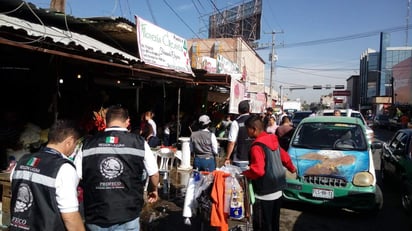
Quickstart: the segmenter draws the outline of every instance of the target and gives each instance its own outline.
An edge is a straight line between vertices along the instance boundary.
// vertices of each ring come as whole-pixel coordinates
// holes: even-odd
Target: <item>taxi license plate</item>
[[[334,195],[333,190],[323,189],[314,188],[312,192],[312,196],[318,198],[333,199],[334,197]]]

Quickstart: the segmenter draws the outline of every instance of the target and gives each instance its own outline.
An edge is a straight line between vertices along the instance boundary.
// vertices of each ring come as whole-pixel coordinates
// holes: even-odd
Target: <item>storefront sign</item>
[[[209,73],[216,73],[217,71],[217,61],[216,59],[204,56],[200,58],[202,59],[201,63],[201,69],[203,69],[207,71]]]
[[[168,69],[172,69],[179,72],[183,72],[193,74],[191,67],[188,49],[186,40],[155,25],[137,16],[136,15],[137,36],[138,50],[140,59],[148,64]]]
[[[240,73],[239,66],[235,63],[221,55],[217,55],[217,73],[227,74]]]

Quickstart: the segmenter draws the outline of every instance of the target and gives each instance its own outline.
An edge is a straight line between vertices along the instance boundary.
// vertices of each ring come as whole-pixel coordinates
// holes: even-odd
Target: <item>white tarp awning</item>
[[[133,61],[139,61],[138,58],[108,45],[88,36],[76,33],[69,30],[64,30],[54,27],[47,26],[30,22],[25,20],[13,17],[8,16],[4,14],[0,14],[0,27],[11,27],[16,30],[22,29],[26,31],[28,35],[32,36],[48,38],[52,39],[56,43],[61,43],[67,45],[73,43],[84,48],[86,50],[91,50],[95,52],[99,51],[100,52],[111,55],[118,54],[128,60]],[[125,63],[127,62],[125,59]]]

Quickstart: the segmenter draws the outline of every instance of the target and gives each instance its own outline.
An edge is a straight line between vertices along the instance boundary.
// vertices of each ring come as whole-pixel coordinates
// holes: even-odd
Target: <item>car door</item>
[[[403,177],[407,178],[410,181],[408,182],[412,182],[412,139],[410,135],[406,137],[408,138],[406,145],[405,150],[402,155],[402,157],[399,162],[404,174]]]
[[[396,177],[398,170],[399,172],[399,165],[400,153],[401,153],[403,149],[405,149],[407,137],[403,132],[399,131],[392,137],[392,138],[388,144],[384,146],[382,161],[384,161],[385,169],[386,174],[390,174],[391,176]]]
[[[405,174],[405,164],[411,161],[407,156],[407,150],[409,145],[408,140],[408,136],[404,132],[398,131],[393,137],[389,144],[384,147],[383,159],[385,160],[385,172],[398,179]]]

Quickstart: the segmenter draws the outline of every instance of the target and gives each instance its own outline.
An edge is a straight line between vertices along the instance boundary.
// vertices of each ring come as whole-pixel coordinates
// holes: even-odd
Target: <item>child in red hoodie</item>
[[[252,116],[245,121],[245,127],[247,128],[248,136],[255,139],[252,144],[249,154],[249,160],[250,164],[248,169],[243,172],[244,176],[249,179],[252,183],[256,201],[253,205],[253,230],[278,231],[279,229],[279,224],[281,203],[282,189],[286,186],[285,172],[282,170],[284,174],[266,170],[273,169],[270,165],[277,165],[278,169],[283,169],[283,168],[280,164],[287,168],[290,172],[295,173],[296,169],[291,160],[290,156],[284,149],[280,148],[277,137],[273,134],[269,134],[264,131],[264,126],[263,122],[259,116]],[[279,148],[279,152],[271,152]],[[278,153],[278,156],[273,156],[273,153]]]

